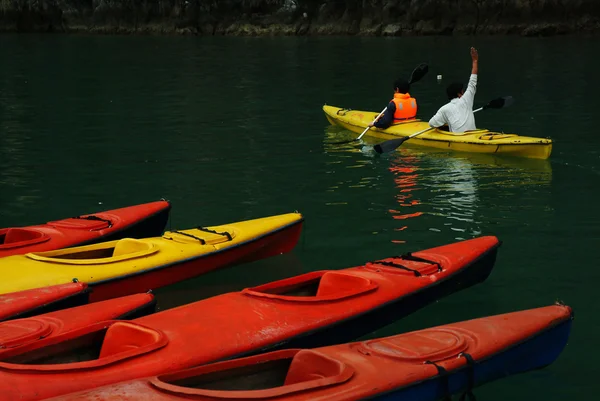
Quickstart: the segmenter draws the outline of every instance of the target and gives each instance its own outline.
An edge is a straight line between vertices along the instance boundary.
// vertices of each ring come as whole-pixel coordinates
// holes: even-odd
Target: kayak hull
[[[288,348],[311,348],[351,341],[355,339],[368,334],[378,328],[384,327],[397,321],[428,305],[452,294],[466,289],[484,281],[489,277],[496,260],[498,247],[494,247],[483,253],[469,264],[469,268],[457,270],[454,274],[438,280],[425,290],[412,292],[365,312],[358,316],[338,322],[334,325],[329,326],[327,330],[313,332],[290,338],[284,345]],[[274,348],[267,347],[262,349],[263,352]]]
[[[488,236],[446,245],[346,269],[317,271],[236,292],[224,294],[136,319],[129,322],[104,322],[69,332],[51,339],[43,339],[0,355],[0,401],[8,400],[17,393],[22,401],[42,399],[132,379],[164,373],[167,369],[174,370],[303,344],[328,345],[381,328],[393,319],[382,312],[382,307],[396,319],[414,311],[436,296],[459,290],[468,284],[488,276],[500,245],[496,237]],[[101,351],[83,362],[72,362],[72,353],[79,355],[82,347]],[[410,294],[430,293],[417,297]],[[329,330],[341,337],[328,335]]]
[[[554,362],[564,350],[570,334],[573,317],[571,307],[555,305],[471,320],[373,340],[313,349],[289,349],[246,358],[226,361],[115,384],[51,399],[53,401],[131,401],[141,399],[148,401],[172,401],[193,399],[198,401],[235,400],[241,401],[274,399],[291,401],[310,400],[352,401],[365,399],[383,401],[435,401],[461,392],[465,395],[472,395],[475,387],[507,376],[542,368]]]
[[[436,129],[415,137],[406,142],[406,146],[410,144],[447,150],[463,152],[496,154],[538,159],[548,159],[552,151],[552,140],[544,138],[527,137],[518,135],[493,132],[486,130],[476,130],[471,133],[457,134]],[[377,115],[377,113],[362,111],[350,111],[337,107],[324,105],[323,110],[329,123],[360,134]],[[373,127],[365,135],[387,140],[405,137],[428,128],[428,123],[418,120],[397,124],[383,130]]]
[[[0,229],[0,257],[25,254],[31,252],[40,252],[97,243],[125,238],[140,238],[161,235],[167,223],[171,206],[170,202],[162,200],[153,202],[64,219],[33,226],[8,228]]]
[[[90,290],[86,284],[77,282],[54,286],[23,291],[0,295],[0,322],[18,318],[23,318],[69,308],[86,304],[89,302]]]
[[[218,226],[203,227],[187,230],[166,231],[161,237],[134,239],[129,238],[90,245],[45,252],[36,252],[12,256],[0,259],[0,269],[3,273],[3,279],[0,283],[0,294],[78,281],[84,282],[91,287],[90,302],[98,301],[155,289],[197,276],[216,269],[264,258],[291,251],[298,242],[304,218],[298,213],[290,213]]]
[[[566,346],[571,332],[572,320],[569,319],[514,346],[504,352],[500,353],[478,363],[473,371],[466,366],[451,373],[448,379],[448,391],[439,389],[446,385],[442,379],[430,379],[424,383],[406,389],[400,388],[389,394],[383,394],[372,399],[379,401],[398,401],[403,400],[436,401],[448,394],[473,393],[473,387],[470,383],[470,378],[474,374],[475,387],[513,375],[544,368],[556,361]]]
[[[91,302],[110,298],[116,296],[122,296],[136,292],[142,292],[180,282],[209,272],[218,269],[264,259],[292,251],[299,240],[302,229],[302,220],[283,228],[275,230],[238,247],[220,252],[215,252],[179,264],[166,266],[145,271],[137,275],[103,281],[94,285],[94,291],[90,296]]]
[[[156,301],[152,293],[137,294],[105,301],[42,314],[36,316],[5,321],[0,323],[0,359],[4,353],[39,340],[41,338],[52,338],[73,330],[79,329],[101,321],[116,319],[136,319],[155,312],[156,308]]]

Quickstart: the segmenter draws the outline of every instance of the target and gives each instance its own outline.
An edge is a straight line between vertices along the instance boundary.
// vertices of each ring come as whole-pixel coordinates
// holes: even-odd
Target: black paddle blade
[[[402,138],[394,139],[383,142],[374,146],[374,149],[378,154],[385,153],[395,150],[397,148],[402,145],[402,143],[408,139],[408,137],[404,137]]]
[[[411,77],[409,81],[409,84],[411,84],[418,81],[424,77],[427,74],[428,70],[428,66],[426,63],[422,63],[414,69],[411,75]]]
[[[514,103],[514,100],[512,96],[508,96],[504,97],[501,97],[493,100],[488,103],[485,107],[486,108],[493,108],[498,109],[508,107]]]

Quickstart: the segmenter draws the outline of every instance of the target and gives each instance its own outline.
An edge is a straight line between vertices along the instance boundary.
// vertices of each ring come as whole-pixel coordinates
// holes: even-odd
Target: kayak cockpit
[[[8,249],[41,243],[48,241],[51,238],[43,232],[31,229],[23,228],[7,228],[3,229],[0,229],[0,249]]]
[[[318,271],[290,278],[243,290],[241,293],[249,296],[295,302],[318,302],[333,301],[365,294],[374,290],[378,287],[377,284],[368,279],[361,277],[335,271]]]
[[[216,363],[156,377],[149,380],[156,389],[182,395],[199,395],[217,398],[261,399],[314,390],[346,382],[353,376],[354,370],[348,365],[312,350],[283,350],[253,357]]]
[[[44,262],[81,265],[90,264],[103,264],[110,263],[147,256],[157,252],[159,248],[151,242],[128,238],[119,240],[91,245],[44,252],[34,252],[26,254],[28,258]]]
[[[97,367],[142,355],[163,347],[167,344],[168,339],[162,332],[129,322],[119,321],[115,322],[103,322],[77,330],[71,331],[55,337],[44,339],[6,350],[0,354],[0,368],[14,370],[39,370],[43,371],[87,369]]]

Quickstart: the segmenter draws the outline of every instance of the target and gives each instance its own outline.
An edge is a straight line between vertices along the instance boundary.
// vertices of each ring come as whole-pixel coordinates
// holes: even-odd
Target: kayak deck
[[[270,257],[291,251],[299,239],[303,221],[301,213],[288,213],[273,216],[224,224],[219,226],[199,227],[183,230],[166,231],[161,237],[127,238],[95,244],[42,252],[33,252],[22,255],[15,255],[0,259],[0,269],[5,274],[0,282],[0,294],[68,283],[76,279],[89,285],[94,290],[90,295],[90,303],[158,288],[194,277],[216,269]]]
[[[439,129],[435,129],[429,132],[424,133],[410,140],[410,142],[416,145],[467,152],[502,154],[521,157],[544,159],[549,158],[552,150],[552,139],[532,137],[490,131],[486,129],[480,129],[463,133],[453,133]],[[332,106],[324,105],[323,109],[329,122],[359,134],[377,117],[378,113],[366,111],[352,110]],[[373,126],[365,135],[376,137],[386,140],[405,137],[428,128],[429,124],[418,119],[415,119],[392,125],[386,129],[380,129]]]

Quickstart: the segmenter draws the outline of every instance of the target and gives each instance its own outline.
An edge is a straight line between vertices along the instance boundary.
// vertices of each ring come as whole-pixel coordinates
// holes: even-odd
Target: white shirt
[[[450,132],[462,133],[469,130],[475,130],[476,128],[473,110],[474,98],[476,90],[477,78],[477,74],[471,74],[466,91],[460,98],[455,98],[445,105],[441,107],[435,115],[429,120],[429,125],[433,127],[439,127],[445,124],[449,126]]]

